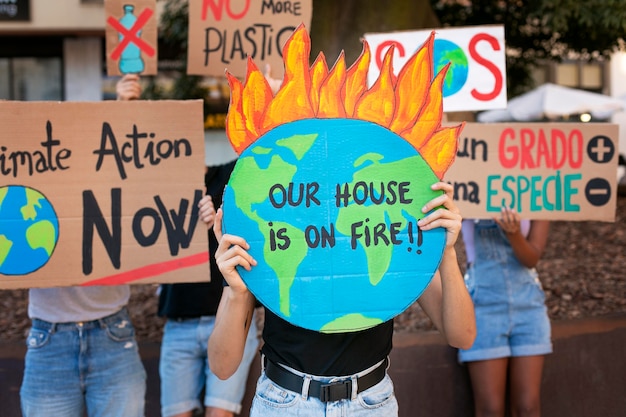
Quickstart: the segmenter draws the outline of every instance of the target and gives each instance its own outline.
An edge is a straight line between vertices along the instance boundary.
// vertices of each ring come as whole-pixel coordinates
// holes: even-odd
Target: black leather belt
[[[316,380],[310,380],[308,396],[317,398],[323,402],[331,402],[351,398],[352,394],[352,379],[345,380],[328,383],[324,383]],[[301,393],[304,382],[304,377],[295,374],[279,365],[275,364],[268,360],[266,361],[265,370],[266,376],[276,384],[283,388],[297,393]],[[357,378],[357,394],[379,383],[385,377],[388,361],[386,357],[381,364],[370,372]]]

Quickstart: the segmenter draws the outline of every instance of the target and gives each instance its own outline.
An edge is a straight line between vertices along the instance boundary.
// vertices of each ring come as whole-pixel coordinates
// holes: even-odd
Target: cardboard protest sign
[[[110,76],[127,74],[132,73],[136,74],[151,75],[157,74],[157,35],[158,23],[156,13],[156,0],[105,0],[105,12],[106,24],[105,29],[107,74]]]
[[[488,25],[483,26],[437,29],[434,47],[434,65],[437,72],[450,63],[450,65],[443,88],[444,108],[446,112],[483,110],[505,108],[507,103],[506,88],[506,70],[504,28],[500,25]],[[369,78],[370,85],[374,82],[382,65],[384,55],[390,47],[394,47],[394,64],[398,69],[408,60],[422,43],[430,36],[431,30],[420,30],[418,31],[403,31],[384,33],[371,33],[363,35],[370,45],[374,59],[370,62]]]
[[[433,35],[393,80],[390,54],[385,59],[380,79],[369,89],[366,82],[371,55],[367,44],[356,62],[347,69],[342,54],[330,71],[322,56],[309,68],[310,40],[303,27],[299,27],[284,47],[285,75],[281,88],[274,95],[263,75],[252,60],[244,83],[228,73],[232,93],[227,122],[227,135],[239,157],[224,194],[224,212],[223,225],[225,232],[245,237],[250,246],[250,253],[259,263],[249,271],[239,269],[244,281],[252,293],[271,311],[295,325],[320,332],[355,331],[377,325],[401,313],[416,300],[430,282],[439,265],[445,245],[445,229],[422,231],[416,222],[425,214],[420,211],[425,203],[442,193],[431,189],[453,161],[459,132],[462,126],[442,127],[441,91],[444,72],[434,75],[432,61]]]
[[[187,101],[23,102],[0,102],[0,267],[0,288],[48,287],[74,285],[101,285],[131,283],[209,281],[208,248],[206,227],[198,218],[198,202],[203,197],[204,149],[201,100]]]
[[[234,76],[242,77],[246,76],[246,62],[249,56],[260,65],[271,64],[273,77],[282,77],[283,64],[281,54],[282,46],[299,24],[310,25],[312,14],[312,0],[219,0],[189,0],[188,60],[187,65],[187,74],[218,76],[224,76],[226,68]]]
[[[455,198],[464,218],[493,218],[500,210],[503,205],[513,208],[524,218],[555,220],[594,220],[611,222],[615,220],[617,186],[616,182],[618,125],[602,123],[500,123],[492,124],[470,123],[465,126],[461,136],[456,160],[446,175],[446,181],[453,183],[455,188]]]

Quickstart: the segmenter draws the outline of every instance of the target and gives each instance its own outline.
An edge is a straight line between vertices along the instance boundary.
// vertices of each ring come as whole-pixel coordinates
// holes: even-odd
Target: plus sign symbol
[[[590,159],[596,163],[607,163],[614,159],[615,153],[615,146],[610,138],[601,134],[592,138],[587,145],[587,153]],[[589,203],[595,206],[603,206],[609,202],[611,195],[611,184],[604,178],[594,178],[589,180],[585,188],[585,196]]]
[[[588,142],[587,149],[587,153],[589,157],[593,162],[598,163],[606,163],[612,160],[615,154],[615,147],[612,141],[608,136],[599,135],[594,137]]]

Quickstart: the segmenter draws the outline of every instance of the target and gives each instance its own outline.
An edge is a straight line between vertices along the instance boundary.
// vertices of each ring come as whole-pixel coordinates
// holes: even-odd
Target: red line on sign
[[[111,16],[107,20],[108,23],[122,35],[124,36],[123,38],[111,54],[111,59],[116,60],[118,59],[123,51],[130,42],[134,43],[144,52],[149,56],[152,57],[155,52],[154,48],[138,37],[137,34],[141,28],[145,25],[154,12],[150,9],[144,9],[137,19],[135,23],[130,30],[127,29]]]
[[[81,286],[108,285],[120,285],[174,271],[180,269],[200,265],[209,261],[209,256],[208,251],[193,255],[168,261],[145,266],[132,270],[82,283]]]

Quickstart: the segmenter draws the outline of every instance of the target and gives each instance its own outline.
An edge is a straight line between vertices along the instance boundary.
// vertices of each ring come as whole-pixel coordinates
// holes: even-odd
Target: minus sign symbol
[[[604,188],[605,189],[590,189],[589,192],[590,195],[605,195],[608,193],[608,189]]]

